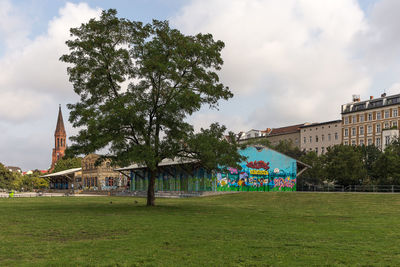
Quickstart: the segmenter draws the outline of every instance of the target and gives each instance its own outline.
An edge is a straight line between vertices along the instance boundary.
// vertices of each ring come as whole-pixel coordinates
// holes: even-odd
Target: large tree
[[[134,162],[147,165],[151,175],[148,190],[147,205],[154,205],[154,184],[159,171],[158,165],[164,158],[196,158],[208,168],[237,163],[241,158],[236,149],[236,142],[230,143],[224,140],[223,135],[224,127],[217,124],[196,134],[186,119],[204,105],[217,109],[219,100],[233,97],[232,92],[220,82],[217,74],[223,63],[220,52],[224,46],[223,41],[214,41],[211,34],[184,35],[179,30],[170,28],[168,21],[157,21],[147,24],[116,17],[117,11],[112,9],[102,12],[100,19],[93,19],[77,28],[71,29],[71,40],[66,41],[71,53],[62,56],[61,60],[69,64],[68,73],[75,91],[80,97],[80,101],[67,107],[71,110],[69,121],[76,127],[81,127],[80,133],[70,139],[75,143],[69,148],[76,154],[87,154],[106,147],[110,151],[109,156],[115,164],[122,166]]]

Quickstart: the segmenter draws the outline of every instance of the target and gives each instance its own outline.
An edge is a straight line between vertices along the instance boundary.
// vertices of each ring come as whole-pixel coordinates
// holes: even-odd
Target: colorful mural
[[[250,146],[240,151],[241,154],[247,157],[246,161],[240,163],[240,169],[228,167],[225,172],[214,172],[210,173],[202,168],[196,169],[192,177],[178,167],[174,166],[169,167],[168,172],[163,173],[156,179],[155,188],[156,191],[184,191],[188,192],[197,191],[296,191],[296,182],[297,164],[296,160],[273,150],[266,148],[256,149],[258,148]],[[144,169],[131,172],[130,190],[135,191],[147,191],[150,174]]]
[[[241,168],[240,170],[233,168],[228,168],[228,172],[224,173],[217,173],[217,191],[296,191],[296,162],[294,159],[270,149],[258,149],[254,147],[248,147],[240,152],[247,157],[247,161],[240,164]],[[269,169],[273,170],[271,173]]]

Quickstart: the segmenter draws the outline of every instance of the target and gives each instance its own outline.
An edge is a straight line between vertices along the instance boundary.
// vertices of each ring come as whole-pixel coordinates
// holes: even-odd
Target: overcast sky
[[[219,111],[204,109],[189,119],[197,127],[207,127],[211,122],[219,121],[235,132],[309,122],[321,122],[340,118],[340,105],[349,102],[352,94],[360,94],[362,101],[372,95],[377,97],[384,91],[389,94],[400,93],[400,15],[400,0],[337,0],[333,1],[311,0],[268,0],[262,1],[240,0],[183,0],[91,1],[81,2],[77,1],[45,0],[0,0],[0,160],[3,164],[19,166],[24,170],[49,168],[50,164],[58,107],[61,103],[68,137],[76,133],[68,121],[67,103],[73,103],[78,99],[68,81],[65,65],[57,59],[68,50],[65,43],[69,36],[69,28],[77,26],[100,13],[101,9],[116,8],[121,17],[147,22],[152,19],[169,20],[172,26],[187,34],[210,33],[227,44],[223,53],[224,65],[220,75],[222,81],[236,94],[229,102],[221,102]]]

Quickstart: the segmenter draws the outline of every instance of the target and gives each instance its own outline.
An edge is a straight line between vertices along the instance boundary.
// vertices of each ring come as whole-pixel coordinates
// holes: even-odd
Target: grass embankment
[[[317,194],[295,193],[243,193],[213,197],[185,199],[158,199],[156,208],[145,207],[145,199],[135,198],[101,197],[81,198],[77,197],[65,198],[0,199],[0,266],[33,265],[118,265],[122,266],[165,265],[274,265],[301,266],[320,265],[400,265],[400,195],[366,194]]]

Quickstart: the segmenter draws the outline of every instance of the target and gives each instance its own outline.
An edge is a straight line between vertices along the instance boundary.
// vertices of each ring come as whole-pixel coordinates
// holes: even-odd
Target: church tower
[[[53,170],[57,161],[64,156],[66,147],[66,134],[64,126],[62,114],[61,110],[61,106],[60,104],[59,109],[57,122],[56,129],[54,135],[55,144],[53,149],[52,156],[52,162],[50,170]]]

